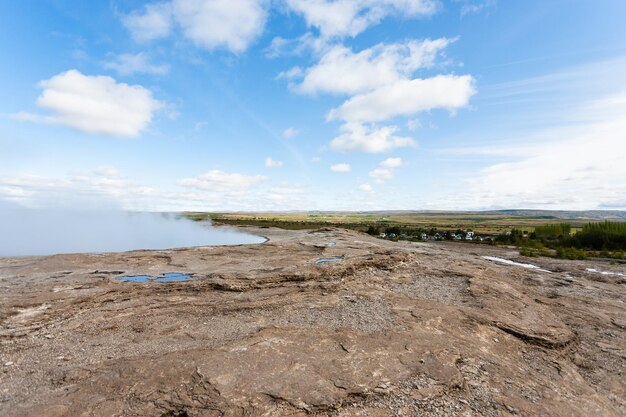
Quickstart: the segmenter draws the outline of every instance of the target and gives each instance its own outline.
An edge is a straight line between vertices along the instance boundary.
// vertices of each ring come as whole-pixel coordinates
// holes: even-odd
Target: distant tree
[[[400,234],[401,234],[401,229],[397,226],[392,226],[394,227],[390,227],[386,228],[386,232],[388,235],[391,234],[395,234],[396,236]]]
[[[541,226],[535,227],[533,234],[533,238],[540,239],[561,239],[569,237],[571,233],[571,225],[566,223],[562,223],[558,224],[552,224]]]
[[[376,236],[380,234],[380,228],[376,226],[370,224],[367,230],[367,233],[370,235]]]
[[[626,250],[626,223],[604,221],[604,223],[590,223],[584,226],[583,229],[574,235],[572,242],[573,246],[584,248],[599,250]]]

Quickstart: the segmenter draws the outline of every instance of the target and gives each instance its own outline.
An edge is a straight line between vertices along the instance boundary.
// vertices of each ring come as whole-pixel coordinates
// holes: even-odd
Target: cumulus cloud
[[[418,69],[432,66],[439,53],[453,41],[445,38],[432,40],[428,39],[421,41],[414,40],[404,43],[380,44],[356,53],[346,46],[338,45],[332,47],[324,53],[317,64],[310,68],[303,74],[301,69],[295,66],[299,71],[292,70],[284,73],[285,78],[293,79],[303,75],[302,81],[292,87],[295,91],[306,94],[324,93],[341,94],[354,94],[372,90],[379,87],[397,82],[408,77]]]
[[[351,171],[351,165],[347,163],[339,163],[331,166],[331,171],[336,172],[346,173]]]
[[[245,50],[263,31],[267,16],[265,1],[261,0],[171,0],[170,2],[149,4],[141,11],[134,12],[124,18],[123,22],[135,39],[141,41],[150,40],[166,36],[170,34],[173,23],[177,24],[185,38],[206,49],[225,48],[237,53]]]
[[[225,47],[234,52],[243,52],[263,31],[266,19],[266,11],[262,0],[173,0],[174,14],[183,31],[185,36],[200,46],[210,49],[218,47]]]
[[[177,182],[178,184],[186,187],[190,187],[202,190],[222,192],[241,192],[246,191],[255,186],[267,180],[267,177],[260,175],[245,175],[238,173],[229,173],[218,170],[212,170],[196,177],[183,179]]]
[[[373,188],[369,183],[364,183],[358,186],[359,190],[363,191],[370,192],[374,189]]]
[[[51,115],[40,115],[23,112],[12,115],[15,119],[28,121],[58,124],[68,126],[90,134],[105,134],[130,137],[137,135],[146,128],[151,121],[156,110],[162,107],[162,103],[153,98],[151,91],[139,85],[131,85],[116,82],[113,78],[106,76],[87,76],[76,70],[68,70],[38,84],[43,90],[37,101],[37,106],[50,111]]]
[[[104,67],[116,71],[119,75],[126,76],[141,73],[160,75],[166,74],[169,70],[169,65],[159,65],[151,63],[148,56],[144,53],[139,53],[137,54],[121,54],[116,56],[113,60],[104,63]]]
[[[318,29],[321,36],[328,38],[333,37],[356,36],[371,26],[376,24],[389,15],[398,15],[406,18],[433,15],[439,8],[439,2],[435,0],[286,0],[287,5],[295,12],[303,16],[309,26]]]
[[[415,142],[412,138],[394,135],[398,129],[396,126],[374,127],[369,127],[359,123],[346,123],[341,128],[342,133],[331,141],[331,146],[332,150],[351,152],[357,151],[371,153],[377,153],[386,152],[396,148],[403,147],[414,146]]]
[[[280,168],[283,166],[283,162],[281,161],[275,160],[270,157],[267,157],[265,160],[265,167],[268,168],[272,169],[273,168]]]
[[[474,77],[467,75],[462,76],[450,75],[439,75],[434,77],[425,79],[403,80],[384,86],[371,92],[355,96],[345,102],[339,107],[332,110],[328,115],[329,120],[341,119],[354,122],[375,122],[387,120],[397,116],[408,116],[416,113],[438,108],[453,110],[467,106],[471,97],[475,94]]]
[[[399,130],[396,126],[376,126],[371,124],[401,117],[414,117],[408,124],[410,130],[416,130],[415,114],[440,108],[454,111],[468,105],[470,99],[475,93],[475,79],[470,75],[441,74],[428,78],[412,78],[418,70],[433,67],[446,48],[457,39],[440,38],[436,39],[412,40],[400,43],[381,44],[356,52],[342,44],[328,47],[321,53],[319,61],[308,69],[294,67],[279,74],[278,79],[287,79],[292,90],[299,93],[312,95],[320,93],[347,95],[351,97],[327,114],[327,120],[344,120],[341,132],[331,143],[331,149],[342,151],[384,152],[394,148],[414,145],[413,139],[394,134]],[[356,7],[354,2],[344,7]]]
[[[387,158],[379,164],[376,168],[369,172],[369,176],[374,179],[377,183],[381,184],[388,180],[394,179],[395,174],[395,170],[403,166],[403,162],[401,158]]]

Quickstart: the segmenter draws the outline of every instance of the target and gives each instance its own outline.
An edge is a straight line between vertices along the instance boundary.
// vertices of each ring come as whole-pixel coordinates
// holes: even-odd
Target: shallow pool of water
[[[133,282],[137,283],[150,282],[152,279],[152,277],[145,275],[138,275],[136,276],[122,276],[117,278],[118,280],[126,282]]]
[[[120,281],[137,283],[156,282],[164,283],[171,282],[177,282],[189,280],[193,277],[189,274],[175,273],[166,273],[161,276],[154,277],[146,275],[124,276],[117,277],[116,279]]]
[[[341,261],[345,259],[343,256],[338,256],[340,257],[332,257],[324,258],[320,258],[314,263],[319,264],[320,264],[336,262]]]

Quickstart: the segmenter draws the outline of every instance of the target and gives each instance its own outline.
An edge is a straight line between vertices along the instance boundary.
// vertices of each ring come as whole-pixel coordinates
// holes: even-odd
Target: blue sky
[[[31,207],[107,207],[137,210],[322,210],[542,208],[549,209],[626,209],[626,2],[619,0],[548,0],[544,1],[464,0],[253,0],[77,1],[43,0],[0,3],[0,92],[0,199]]]

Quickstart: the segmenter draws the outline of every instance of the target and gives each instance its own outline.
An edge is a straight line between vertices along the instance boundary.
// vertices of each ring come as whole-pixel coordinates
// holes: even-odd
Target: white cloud
[[[277,80],[284,79],[290,81],[294,79],[298,78],[302,76],[303,72],[302,68],[296,66],[294,67],[293,67],[288,70],[280,72],[276,77]]]
[[[206,207],[208,203],[219,204],[223,198],[205,193],[201,194],[185,192],[166,192],[147,186],[135,184],[125,178],[117,172],[112,178],[107,176],[102,173],[94,172],[85,174],[75,175],[59,179],[55,178],[47,178],[31,175],[25,175],[9,177],[0,176],[0,202],[3,197],[7,200],[26,207],[77,209],[84,210],[88,209],[103,210],[109,209],[146,210],[155,210],[164,211]]]
[[[419,118],[415,118],[407,121],[407,127],[410,131],[414,131],[422,127],[422,124]]]
[[[138,11],[133,12],[127,16],[123,17],[122,22],[127,29],[131,32],[131,36],[138,42],[145,42],[168,36],[172,28],[172,12],[170,3],[153,3],[155,4],[146,4],[142,12]]]
[[[626,122],[615,120],[568,132],[572,136],[558,141],[537,146],[532,155],[524,157],[514,162],[504,162],[492,165],[483,170],[481,174],[469,181],[468,187],[474,194],[468,204],[487,206],[510,207],[543,207],[580,209],[599,208],[614,205],[623,207],[626,203],[626,149],[623,145],[623,133],[626,128]],[[555,161],[554,155],[559,155],[560,162]]]
[[[336,172],[346,173],[351,171],[351,165],[346,163],[338,163],[340,164],[335,164],[330,167],[331,171]]]
[[[395,148],[413,146],[415,145],[414,139],[407,137],[398,136],[394,135],[398,128],[394,126],[376,127],[368,127],[359,123],[346,123],[341,128],[342,133],[331,141],[331,146],[332,150],[352,152],[357,151],[372,153],[377,153],[386,152]]]
[[[395,135],[398,130],[396,126],[373,126],[368,124],[385,121],[400,116],[409,117],[421,112],[440,108],[452,111],[468,105],[470,98],[475,94],[474,79],[471,75],[439,75],[424,79],[412,79],[413,74],[419,69],[432,67],[445,48],[457,39],[438,38],[440,39],[412,40],[403,43],[379,44],[355,53],[350,48],[340,45],[328,47],[322,54],[318,63],[306,70],[296,66],[280,74],[278,78],[288,79],[290,88],[298,93],[309,94],[326,93],[352,95],[348,100],[328,113],[327,120],[345,120],[341,134],[330,143],[333,150],[347,151],[384,152],[394,148],[414,145],[413,139]],[[416,129],[420,119],[414,119],[407,124],[411,130]],[[350,5],[344,7],[356,7],[354,2]],[[313,7],[310,2],[306,7]]]
[[[283,131],[282,136],[287,139],[290,139],[295,137],[300,133],[299,130],[293,127],[289,127]]]
[[[473,14],[477,13],[494,8],[497,4],[497,0],[453,0],[457,3],[461,3],[460,12],[462,17],[469,14]]]
[[[112,178],[121,178],[122,176],[120,172],[114,167],[109,165],[103,165],[96,168],[93,173],[96,175],[103,177]]]
[[[263,0],[173,0],[172,4],[175,16],[182,29],[185,36],[200,46],[210,49],[225,47],[234,52],[242,52],[261,34],[264,28],[267,15]]]
[[[265,57],[272,59],[284,56],[299,56],[308,51],[318,53],[329,47],[329,44],[327,40],[315,36],[310,32],[306,32],[306,33],[296,38],[287,39],[279,36],[273,38],[269,46],[264,49]]]
[[[509,138],[507,146],[493,147],[488,154],[501,160],[488,166],[464,182],[462,191],[446,196],[436,203],[438,207],[472,209],[522,208],[580,210],[599,209],[626,209],[626,148],[623,137],[626,130],[626,89],[620,93],[612,94],[598,100],[588,101],[569,111],[562,120],[554,119],[555,127],[528,133],[519,138]],[[476,154],[482,159],[485,154],[485,149],[478,148]]]
[[[184,188],[167,189],[137,184],[126,178],[114,167],[102,166],[89,173],[75,174],[61,178],[43,177],[31,175],[5,176],[0,175],[0,205],[4,199],[27,207],[77,209],[83,210],[90,209],[100,210],[117,209],[144,211],[160,211],[253,210],[275,210],[316,208],[317,201],[309,199],[309,195],[304,188],[283,183],[267,190],[261,184],[267,178],[258,176],[247,176],[220,172],[184,180],[179,184]]]
[[[265,167],[268,168],[272,169],[273,168],[280,168],[283,166],[283,162],[282,161],[274,160],[270,157],[267,157],[265,160]]]
[[[100,166],[90,173],[83,173],[62,179],[46,178],[34,175],[0,176],[0,195],[11,201],[30,207],[67,207],[73,209],[78,207],[82,209],[89,208],[101,209],[108,208],[119,208],[120,199],[134,200],[143,199],[152,192],[150,188],[136,185],[132,183],[127,179],[115,168],[111,166]]]
[[[423,41],[412,40],[405,43],[382,44],[354,53],[351,49],[341,45],[334,46],[325,52],[316,65],[308,69],[305,74],[297,67],[298,71],[294,71],[283,73],[285,78],[293,79],[303,75],[302,83],[291,86],[295,91],[307,94],[313,94],[321,92],[336,94],[354,94],[372,90],[379,87],[397,82],[408,77],[418,69],[432,66],[438,54],[449,45],[452,40],[441,38],[434,40],[427,39]]]
[[[378,167],[369,172],[369,176],[374,179],[376,183],[381,184],[388,180],[394,179],[395,174],[395,170],[403,166],[403,162],[401,158],[388,158],[379,163]]]
[[[403,162],[401,158],[397,157],[395,158],[388,158],[381,162],[380,166],[385,168],[392,169],[398,168],[403,166]]]
[[[143,12],[134,12],[124,18],[123,22],[136,40],[141,41],[151,40],[169,35],[171,31],[172,22],[176,22],[185,37],[199,46],[207,49],[226,48],[236,53],[244,51],[263,31],[267,15],[264,0],[171,0],[170,2],[150,4],[145,7]]]
[[[624,184],[626,175],[618,164],[622,166],[626,157],[626,153],[619,151],[619,145],[615,148],[617,152],[608,158],[599,157],[597,145],[616,146],[615,141],[602,139],[596,140],[594,135],[594,141],[589,137],[583,142],[577,141],[549,146],[535,155],[517,162],[496,164],[485,169],[481,175],[473,179],[469,188],[475,192],[474,197],[467,202],[473,205],[519,207],[567,207],[575,209],[602,208],[602,204],[606,207],[613,205],[624,207],[626,203],[626,188]],[[555,166],[553,159],[544,154],[556,152],[568,157],[567,162]],[[606,133],[600,130],[596,133]]]
[[[137,54],[124,54],[118,55],[111,61],[104,63],[104,67],[116,71],[119,75],[126,76],[138,73],[145,73],[159,75],[165,75],[169,70],[169,65],[158,65],[150,63],[148,56],[144,53],[139,53]]]
[[[394,175],[394,174],[393,170],[385,168],[375,168],[375,169],[369,172],[369,176],[374,179],[376,180],[376,182],[380,184],[384,183],[384,181],[388,180],[393,179]]]
[[[65,125],[92,134],[108,134],[116,136],[135,136],[145,129],[151,121],[156,110],[162,107],[162,103],[154,99],[150,90],[138,85],[130,85],[123,83],[117,83],[113,78],[106,76],[92,76],[84,75],[76,70],[68,70],[38,84],[44,90],[37,100],[37,106],[48,110],[53,114],[44,116],[22,112],[12,116],[19,120]]]
[[[293,41],[279,36],[273,38],[268,47],[264,50],[266,58],[273,59],[279,57],[288,53],[288,48]]]
[[[280,186],[271,188],[270,187],[269,192],[263,194],[262,198],[270,202],[280,209],[284,210],[289,207],[304,207],[308,204],[309,205],[313,203],[308,200],[308,194],[305,189],[297,187],[289,186],[287,183]]]
[[[439,2],[435,0],[286,0],[287,5],[295,12],[302,15],[310,27],[314,27],[318,29],[322,37],[332,37],[355,36],[365,30],[370,26],[376,24],[389,15],[395,14],[406,18],[410,17],[429,16],[435,13],[439,7]]]
[[[265,181],[267,178],[261,175],[256,175],[250,176],[237,173],[229,173],[218,170],[212,170],[197,177],[183,179],[177,182],[178,184],[186,187],[190,187],[202,190],[222,192],[243,192]]]
[[[353,97],[345,102],[338,108],[331,110],[328,116],[328,120],[343,119],[347,121],[372,122],[387,120],[397,116],[409,116],[419,112],[440,108],[452,110],[467,106],[469,100],[475,93],[474,81],[473,76],[439,75],[434,77],[425,79],[403,80],[384,86],[376,90]]]
[[[283,195],[302,194],[306,191],[305,190],[301,188],[290,187],[286,186],[283,186],[279,187],[275,187],[270,189],[270,192],[276,194]]]
[[[208,122],[204,121],[199,121],[194,124],[194,131],[200,131],[207,127],[208,126]]]
[[[369,183],[360,184],[358,188],[363,191],[370,192],[374,189],[373,188]]]

